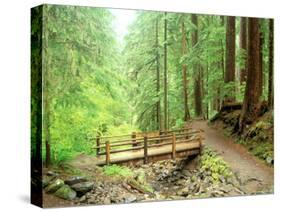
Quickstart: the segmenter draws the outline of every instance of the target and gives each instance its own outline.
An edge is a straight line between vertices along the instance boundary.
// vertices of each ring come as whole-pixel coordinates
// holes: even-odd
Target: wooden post
[[[198,147],[200,147],[199,152],[200,156],[202,152],[202,143],[203,137],[202,133],[205,132],[201,129],[200,128],[199,140],[200,138],[199,143],[200,146]]]
[[[159,139],[160,137],[159,141],[155,142],[157,143],[161,143],[162,139],[161,141],[161,135],[163,135],[163,131],[161,130],[159,130]]]
[[[106,164],[108,165],[110,162],[110,145],[109,141],[106,141]]]
[[[132,137],[131,135],[132,139],[132,146],[134,147],[138,145],[136,143],[135,145],[136,139],[136,132],[132,132]]]
[[[173,160],[176,159],[176,138],[175,133],[173,133],[172,142],[172,158]]]
[[[96,155],[99,155],[100,151],[100,146],[99,148],[100,144],[100,138],[99,134],[96,138],[96,145],[98,148],[96,150]]]
[[[144,163],[145,165],[148,161],[148,150],[147,141],[147,137],[145,134],[144,139]]]
[[[188,139],[189,138],[188,134],[188,130],[186,126],[185,126],[183,130],[183,132],[186,136],[185,135],[185,139]]]

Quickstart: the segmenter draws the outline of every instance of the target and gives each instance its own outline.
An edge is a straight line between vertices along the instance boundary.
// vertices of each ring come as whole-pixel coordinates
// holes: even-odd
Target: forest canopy
[[[263,102],[271,109],[273,108],[273,20],[239,17],[144,11],[136,11],[134,19],[128,27],[125,37],[120,41],[113,23],[116,18],[112,9],[66,6],[45,5],[32,15],[32,93],[32,132],[32,157],[42,153],[46,165],[67,160],[81,153],[96,154],[92,149],[94,144],[93,138],[97,136],[129,134],[135,131],[157,131],[183,127],[187,120],[198,117],[210,120],[226,104],[240,102],[243,110],[240,120],[239,130],[243,130],[244,125],[255,119]],[[38,119],[40,106],[44,106],[42,120]],[[43,98],[38,100],[38,94],[43,91]],[[43,131],[40,132],[40,123],[43,119]],[[42,88],[37,84],[43,78]],[[43,143],[37,136],[42,133]],[[42,77],[38,72],[42,66]],[[43,58],[42,62],[39,55]]]

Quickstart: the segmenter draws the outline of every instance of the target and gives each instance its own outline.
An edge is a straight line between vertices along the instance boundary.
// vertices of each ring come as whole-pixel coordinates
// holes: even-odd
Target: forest
[[[238,111],[238,115],[231,119],[232,130],[239,138],[249,130],[249,126],[265,114],[273,115],[274,96],[273,81],[273,19],[228,16],[146,11],[135,11],[134,19],[130,23],[121,43],[113,24],[116,17],[112,9],[66,6],[45,5],[43,12],[40,8],[34,11],[31,18],[32,22],[31,42],[32,40],[31,76],[33,80],[31,90],[31,140],[32,160],[42,157],[46,167],[57,165],[70,160],[82,153],[95,156],[97,152],[91,148],[96,145],[94,138],[98,136],[114,136],[136,132],[165,131],[182,128],[196,120],[204,120],[208,122],[221,118],[229,111]],[[38,74],[39,67],[44,71]]]

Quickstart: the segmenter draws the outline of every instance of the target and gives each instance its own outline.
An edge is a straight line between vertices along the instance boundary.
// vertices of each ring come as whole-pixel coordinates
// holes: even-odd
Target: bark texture
[[[239,35],[240,40],[239,45],[240,43],[240,49],[246,53],[247,49],[247,18],[245,17],[241,17],[240,22],[240,37]],[[240,69],[240,81],[241,83],[246,81],[247,72],[246,74],[247,67],[247,63],[245,60],[245,66]]]
[[[245,125],[252,123],[257,117],[259,113],[260,105],[260,97],[259,88],[260,84],[259,79],[260,66],[259,62],[260,52],[260,36],[259,19],[255,18],[249,18],[248,21],[248,57],[247,61],[248,65],[247,76],[246,87],[243,105],[242,112],[240,120],[240,131],[244,130]]]
[[[225,60],[226,58],[225,69],[224,83],[234,82],[235,80],[235,17],[233,17],[229,16],[228,18],[227,16],[226,35],[226,53]],[[229,94],[226,95],[224,101],[225,102],[230,102],[235,100],[234,94],[235,92],[235,88],[231,89],[230,88]]]
[[[269,69],[268,86],[268,105],[270,109],[273,109],[274,101],[274,80],[273,82],[274,69],[273,63],[274,65],[274,23],[273,19],[270,19],[269,22]]]
[[[195,113],[197,117],[202,116],[202,84],[201,71],[202,71],[199,63],[195,63],[193,67],[194,77],[194,95],[195,109]],[[197,15],[193,14],[191,16],[192,22],[196,28],[193,30],[192,35],[192,46],[194,47],[198,42],[198,19]]]
[[[188,106],[188,101],[187,84],[187,65],[184,63],[182,66],[182,72],[183,90],[184,108],[184,121],[188,121],[186,120],[190,119],[190,114]],[[186,55],[187,51],[186,38],[186,32],[185,28],[184,19],[182,19],[181,27],[182,35],[182,56]]]

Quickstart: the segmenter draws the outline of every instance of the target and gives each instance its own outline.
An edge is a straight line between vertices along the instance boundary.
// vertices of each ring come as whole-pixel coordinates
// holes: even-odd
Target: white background
[[[49,3],[96,6],[101,6],[123,8],[159,10],[211,14],[269,17],[275,17],[275,114],[275,195],[265,195],[244,197],[208,199],[150,203],[143,203],[126,205],[96,206],[70,208],[62,209],[52,209],[63,211],[67,210],[74,211],[88,211],[99,210],[108,211],[112,210],[119,211],[146,211],[150,210],[159,211],[217,211],[263,211],[277,211],[281,201],[280,194],[280,137],[280,88],[280,71],[280,40],[281,36],[280,29],[280,5],[278,5],[278,0],[204,0],[145,0],[136,1],[130,0],[87,0],[63,0],[59,1],[49,0],[42,1],[36,0],[8,0],[1,1],[0,10],[0,55],[0,143],[0,211],[36,211],[40,209],[29,204],[29,188],[30,168],[29,164],[30,130],[29,112],[30,104],[30,65],[29,61],[30,55],[30,8],[43,3]]]

